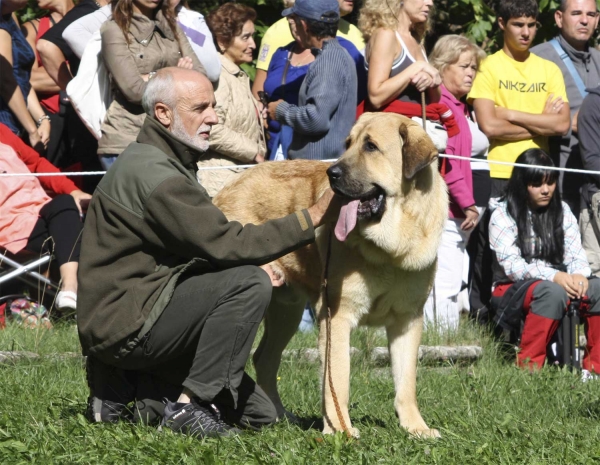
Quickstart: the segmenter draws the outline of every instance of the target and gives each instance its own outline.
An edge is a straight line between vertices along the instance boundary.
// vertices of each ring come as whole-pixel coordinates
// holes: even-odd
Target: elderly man
[[[268,107],[269,117],[293,128],[294,133],[288,152],[288,158],[293,159],[297,158],[319,160],[339,157],[345,149],[345,141],[355,120],[357,101],[357,75],[353,60],[348,53],[337,41],[336,34],[340,17],[338,0],[297,0],[293,6],[283,11],[282,16],[293,18],[296,25],[296,31],[304,48],[311,48],[316,57],[315,61],[311,64],[300,89],[298,105],[290,104],[282,100],[270,103]]]
[[[536,46],[531,49],[533,53],[558,65],[564,77],[571,116],[571,129],[565,136],[552,138],[550,142],[551,152],[558,166],[573,168],[582,168],[580,153],[578,129],[578,116],[580,107],[587,93],[586,89],[594,88],[600,85],[600,52],[590,45],[590,41],[598,25],[598,10],[595,0],[561,0],[559,8],[555,13],[555,21],[560,33],[552,40]],[[577,217],[580,210],[580,189],[585,181],[582,175],[571,173],[561,173],[559,183],[563,198]],[[586,208],[582,207],[582,217],[588,217]]]
[[[330,190],[312,207],[257,226],[228,221],[196,181],[196,162],[208,148],[211,126],[217,123],[212,85],[206,77],[194,71],[177,68],[164,68],[149,81],[142,103],[148,115],[135,143],[130,144],[100,182],[89,208],[83,237],[79,276],[78,330],[84,354],[88,355],[88,377],[91,393],[87,413],[96,421],[112,421],[118,418],[135,394],[135,383],[156,382],[180,387],[180,395],[167,402],[162,421],[164,427],[195,436],[227,435],[237,431],[231,423],[257,427],[275,421],[275,409],[265,394],[243,371],[259,324],[270,301],[272,288],[269,271],[258,267],[314,241],[314,229],[322,223],[333,196]]]

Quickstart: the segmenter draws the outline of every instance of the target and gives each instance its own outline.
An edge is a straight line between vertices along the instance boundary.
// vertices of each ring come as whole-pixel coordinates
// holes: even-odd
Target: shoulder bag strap
[[[554,48],[557,53],[567,68],[580,92],[584,99],[587,95],[586,88],[581,78],[577,72],[574,65],[572,61],[568,55],[561,46],[557,39],[553,39],[548,42],[554,47]]]

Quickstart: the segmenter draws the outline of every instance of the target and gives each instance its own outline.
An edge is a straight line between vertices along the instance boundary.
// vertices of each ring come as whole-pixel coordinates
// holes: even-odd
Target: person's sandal
[[[58,310],[64,313],[70,313],[75,311],[77,306],[77,293],[70,291],[60,291],[56,297],[55,305]]]

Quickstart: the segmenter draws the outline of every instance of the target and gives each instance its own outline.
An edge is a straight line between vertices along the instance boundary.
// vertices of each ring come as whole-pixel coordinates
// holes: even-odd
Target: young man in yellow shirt
[[[563,76],[556,64],[532,54],[529,50],[537,31],[538,6],[535,0],[501,0],[498,10],[498,24],[503,33],[504,44],[502,49],[484,60],[467,99],[472,102],[479,126],[491,141],[488,159],[492,161],[514,162],[521,153],[530,148],[541,148],[548,151],[548,136],[562,136],[568,132],[570,124],[570,114]],[[501,192],[512,172],[512,166],[490,164],[490,175],[492,179],[491,195],[496,198]]]

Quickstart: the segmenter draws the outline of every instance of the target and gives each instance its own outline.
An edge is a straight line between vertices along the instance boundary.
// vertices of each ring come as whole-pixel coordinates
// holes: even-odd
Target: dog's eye
[[[374,152],[379,150],[377,146],[372,142],[368,140],[366,140],[363,147],[365,151],[370,152]]]
[[[345,141],[345,149],[348,150],[352,142],[352,140],[350,136],[348,136]]]

